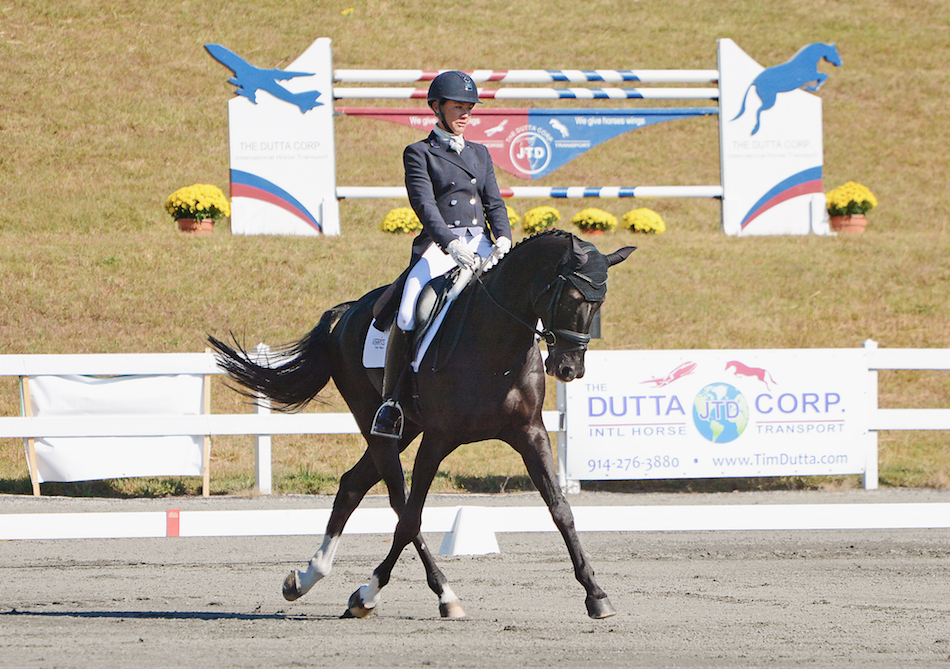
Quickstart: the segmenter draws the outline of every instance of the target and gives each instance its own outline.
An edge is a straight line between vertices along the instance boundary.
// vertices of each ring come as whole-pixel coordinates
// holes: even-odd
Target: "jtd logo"
[[[533,175],[543,172],[549,165],[551,158],[551,148],[549,142],[544,136],[537,132],[530,130],[517,135],[511,140],[509,148],[509,157],[513,165],[518,171],[529,175]]]

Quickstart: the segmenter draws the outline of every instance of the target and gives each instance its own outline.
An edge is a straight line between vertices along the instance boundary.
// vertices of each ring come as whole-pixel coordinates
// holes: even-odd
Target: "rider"
[[[412,245],[411,267],[403,292],[395,323],[391,329],[387,347],[382,390],[383,402],[376,414],[371,432],[376,435],[397,438],[402,436],[403,412],[398,400],[400,380],[409,362],[408,332],[414,328],[416,302],[424,286],[432,279],[446,273],[456,266],[475,270],[477,256],[487,259],[491,255],[496,263],[511,247],[511,230],[506,208],[497,185],[489,151],[483,145],[465,141],[462,135],[471,118],[474,105],[479,102],[477,87],[469,75],[459,71],[445,71],[434,78],[428,90],[427,102],[437,119],[437,124],[426,139],[409,145],[404,151],[405,181],[411,206],[421,221],[423,229]]]

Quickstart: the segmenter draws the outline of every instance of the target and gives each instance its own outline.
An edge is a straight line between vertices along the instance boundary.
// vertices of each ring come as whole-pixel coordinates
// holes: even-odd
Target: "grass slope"
[[[948,125],[940,121],[950,77],[950,17],[942,0],[900,0],[705,3],[697,0],[594,2],[489,0],[465,9],[440,1],[170,2],[15,0],[0,8],[0,227],[0,353],[201,351],[205,334],[234,330],[250,344],[290,342],[309,330],[324,309],[389,281],[406,264],[409,242],[375,231],[383,215],[399,201],[343,201],[341,237],[320,239],[234,237],[223,226],[209,239],[179,235],[161,205],[171,191],[194,182],[228,185],[227,101],[233,94],[227,71],[204,52],[204,43],[222,43],[260,67],[285,67],[317,37],[332,37],[336,68],[589,69],[714,69],[717,38],[729,37],[763,65],[779,64],[808,42],[836,42],[845,62],[823,86],[826,190],[852,179],[871,187],[880,203],[864,236],[854,239],[782,238],[732,239],[720,234],[718,205],[713,201],[511,201],[519,213],[536,204],[556,204],[565,220],[585,206],[599,206],[619,216],[638,205],[660,211],[670,232],[647,238],[620,232],[597,241],[604,251],[634,242],[642,248],[613,274],[599,348],[697,348],[854,347],[870,337],[887,347],[949,347]],[[533,185],[646,185],[719,183],[717,121],[694,119],[642,129],[603,144]],[[399,185],[402,147],[419,136],[407,127],[343,117],[337,123],[338,185]],[[355,438],[277,438],[274,457],[278,491],[327,492],[363,448]],[[945,433],[888,433],[881,438],[881,474],[884,485],[950,486]],[[492,490],[527,486],[519,461],[501,444],[461,448],[444,466],[439,488]],[[940,373],[882,373],[882,406],[947,406],[950,384]],[[254,469],[248,438],[215,441],[212,484],[216,492],[249,490]],[[135,481],[47,487],[76,494],[159,494],[197,490],[191,481]],[[29,490],[20,443],[0,443],[0,491]],[[853,479],[674,483],[691,489],[752,486],[853,485]],[[20,411],[15,384],[8,379],[0,389],[0,412],[14,416]],[[239,410],[239,400],[222,387],[214,390],[216,410]],[[332,389],[322,410],[343,410]],[[501,186],[525,184],[499,172]]]

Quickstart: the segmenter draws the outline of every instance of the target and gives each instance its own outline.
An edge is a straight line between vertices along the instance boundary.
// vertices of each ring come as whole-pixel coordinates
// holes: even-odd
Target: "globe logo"
[[[693,402],[693,418],[695,426],[702,436],[713,443],[722,444],[732,442],[742,434],[749,422],[749,409],[747,400],[737,388],[725,383],[712,383],[700,390]]]

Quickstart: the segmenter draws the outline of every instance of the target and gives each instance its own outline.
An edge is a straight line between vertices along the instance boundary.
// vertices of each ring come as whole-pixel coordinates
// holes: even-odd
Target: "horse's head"
[[[601,254],[594,245],[571,236],[571,248],[560,263],[556,278],[544,288],[535,300],[535,310],[544,327],[544,336],[549,349],[545,366],[546,372],[562,381],[567,382],[585,376],[584,358],[590,338],[590,329],[594,316],[605,300],[609,267],[624,261],[637,247],[625,247],[608,255]]]
[[[842,59],[837,49],[836,44],[832,43],[822,45],[828,49],[822,54],[824,59],[831,64],[835,66],[842,66]]]

